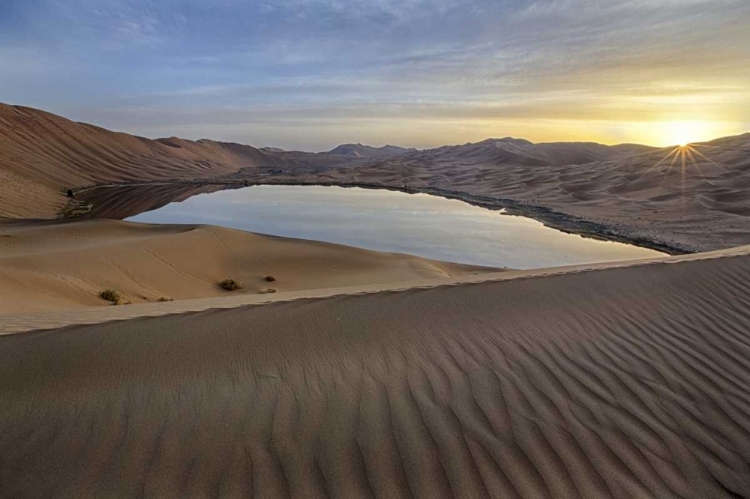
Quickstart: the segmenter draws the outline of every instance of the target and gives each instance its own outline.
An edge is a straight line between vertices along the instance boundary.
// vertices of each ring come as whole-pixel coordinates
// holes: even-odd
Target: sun
[[[684,147],[692,143],[703,141],[710,139],[712,131],[710,123],[702,121],[675,121],[665,123],[663,129],[663,137],[662,142],[668,146],[677,146]]]

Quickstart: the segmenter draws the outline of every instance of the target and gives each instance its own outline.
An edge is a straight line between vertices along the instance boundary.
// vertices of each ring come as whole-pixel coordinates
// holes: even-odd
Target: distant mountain
[[[393,157],[416,151],[416,149],[409,149],[396,146],[388,145],[378,148],[361,144],[346,144],[340,145],[327,153],[338,156],[345,156],[353,158],[376,158]]]

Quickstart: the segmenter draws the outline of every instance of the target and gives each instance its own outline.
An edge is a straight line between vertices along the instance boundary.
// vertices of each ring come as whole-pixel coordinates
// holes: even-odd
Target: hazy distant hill
[[[380,158],[397,156],[416,151],[416,149],[409,149],[396,146],[388,145],[378,148],[361,144],[342,144],[327,153],[338,156],[345,156],[353,158]]]
[[[657,149],[652,147],[630,144],[611,146],[594,143],[544,143],[536,144],[524,139],[507,137],[499,139],[489,139],[479,142],[453,146],[447,146],[423,151],[410,155],[409,160],[421,163],[450,161],[465,164],[490,165],[509,164],[531,166],[541,166],[590,163],[597,161],[604,161],[649,152]]]

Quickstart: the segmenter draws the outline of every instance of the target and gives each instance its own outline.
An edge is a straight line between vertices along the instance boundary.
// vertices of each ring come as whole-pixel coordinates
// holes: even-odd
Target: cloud
[[[314,120],[333,119],[361,125],[364,120],[456,121],[475,122],[493,120],[592,120],[661,119],[666,115],[701,113],[712,119],[733,119],[750,103],[750,4],[745,0],[534,0],[275,0],[249,2],[237,0],[6,0],[0,7],[0,98],[67,112],[133,131],[205,123],[221,137],[221,127],[294,122],[299,140],[314,128]]]

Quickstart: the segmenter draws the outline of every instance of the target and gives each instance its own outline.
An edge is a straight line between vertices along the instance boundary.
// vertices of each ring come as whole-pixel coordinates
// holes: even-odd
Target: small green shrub
[[[226,279],[220,283],[220,287],[227,291],[234,291],[242,289],[242,284],[238,281],[234,279]]]
[[[113,288],[109,288],[104,290],[100,292],[99,297],[111,303],[112,304],[117,305],[121,303],[122,297],[119,291]]]

